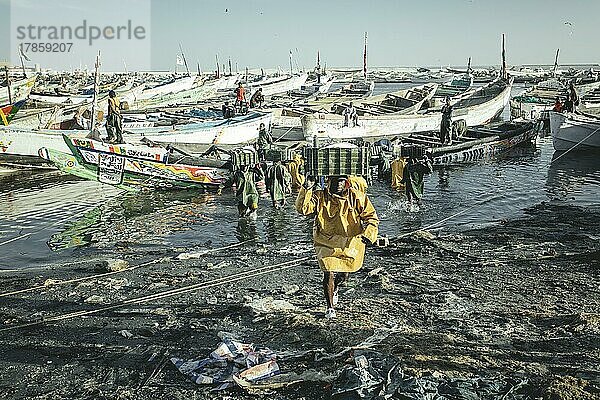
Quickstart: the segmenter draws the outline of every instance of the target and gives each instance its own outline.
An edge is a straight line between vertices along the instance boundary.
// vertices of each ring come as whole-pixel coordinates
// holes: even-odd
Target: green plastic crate
[[[345,175],[368,176],[370,152],[368,147],[351,148],[331,147],[319,148],[309,147],[305,148],[305,158],[306,162],[305,166],[307,174],[315,176],[334,176]]]
[[[232,152],[231,160],[233,169],[234,170],[238,169],[241,165],[255,166],[258,162],[258,155],[255,150],[245,149],[235,149]]]

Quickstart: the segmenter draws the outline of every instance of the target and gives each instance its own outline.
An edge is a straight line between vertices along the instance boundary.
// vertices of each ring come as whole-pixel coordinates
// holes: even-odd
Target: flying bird
[[[566,22],[565,20],[564,25],[569,27],[570,30],[569,35],[572,36],[573,32],[573,24],[571,22],[567,21]]]

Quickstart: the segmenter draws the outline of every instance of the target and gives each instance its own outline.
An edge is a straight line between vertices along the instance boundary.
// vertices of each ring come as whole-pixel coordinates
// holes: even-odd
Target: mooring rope
[[[397,240],[414,234],[421,231],[425,231],[434,228],[443,223],[454,218],[463,214],[479,206],[495,199],[503,198],[503,195],[495,194],[491,196],[470,206],[469,207],[449,216],[427,226],[396,236],[390,239]]]
[[[164,257],[162,258],[150,261],[116,271],[112,271],[68,280],[58,280],[48,284],[44,284],[31,287],[10,292],[0,293],[0,298],[23,293],[31,292],[36,290],[43,289],[53,286],[58,286],[68,284],[81,282],[100,278],[126,272],[138,269],[139,268],[155,264],[159,262],[169,261],[173,260],[173,257]],[[205,250],[201,253],[193,253],[195,254],[202,255],[218,251],[234,248],[256,240],[256,237],[248,240],[236,243],[218,248]]]
[[[309,260],[313,256],[309,256],[288,261],[274,265],[261,267],[196,284],[168,290],[150,295],[133,298],[109,305],[89,310],[76,311],[71,313],[61,314],[46,318],[40,321],[27,323],[0,329],[0,333],[44,324],[49,322],[53,322],[75,318],[99,313],[124,307],[131,305],[143,303],[154,300],[158,300],[184,294],[202,289],[206,289],[218,286],[224,284],[231,284],[246,279],[260,276],[275,272],[281,271],[295,267],[298,263]]]
[[[586,140],[589,138],[598,131],[600,130],[600,126],[599,128],[597,128],[591,133],[583,139],[567,150],[556,158],[552,160],[551,159],[550,165],[561,158],[575,148],[581,144]]]

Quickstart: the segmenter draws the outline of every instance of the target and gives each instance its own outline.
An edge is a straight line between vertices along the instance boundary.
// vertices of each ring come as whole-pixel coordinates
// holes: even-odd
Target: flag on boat
[[[177,55],[176,58],[176,64],[179,65],[184,65],[184,63],[183,58],[179,55]]]
[[[11,104],[1,107],[0,108],[0,119],[5,127],[9,124],[19,110],[25,104],[26,100],[22,100],[12,105]]]

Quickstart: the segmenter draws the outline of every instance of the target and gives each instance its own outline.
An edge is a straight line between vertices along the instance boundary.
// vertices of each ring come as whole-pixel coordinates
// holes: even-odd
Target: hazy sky
[[[561,49],[561,64],[599,62],[597,39],[600,35],[600,27],[597,21],[600,14],[600,1],[596,0],[417,0],[362,0],[311,0],[297,1],[275,0],[150,0],[151,4],[151,65],[153,69],[173,69],[179,42],[183,47],[191,69],[196,69],[196,61],[205,70],[213,70],[217,52],[222,63],[230,57],[240,68],[275,67],[289,68],[289,50],[293,51],[295,62],[302,67],[314,66],[317,49],[321,54],[321,60],[329,66],[362,66],[363,32],[368,31],[368,57],[370,66],[464,65],[468,56],[472,57],[474,65],[500,64],[500,33],[506,33],[508,63],[513,64],[552,63],[557,48]],[[10,24],[6,22],[8,1],[0,0],[0,33],[7,33]],[[48,15],[49,23],[58,23],[62,12],[60,0],[46,0],[56,4],[55,10]],[[94,7],[102,7],[105,2],[96,0],[80,0],[82,7],[87,3],[92,15]],[[0,60],[9,58],[9,43],[0,48]],[[145,57],[149,55],[132,52],[127,63],[134,66],[136,57]]]

